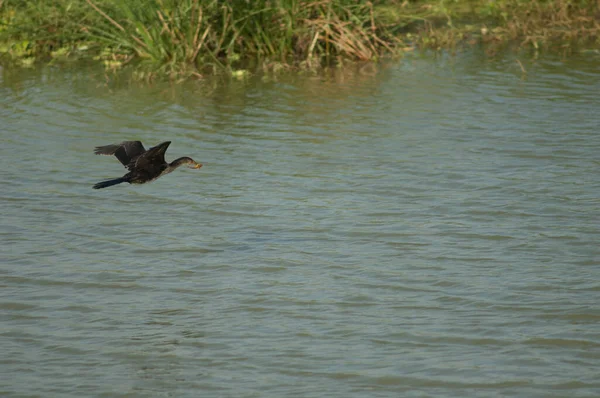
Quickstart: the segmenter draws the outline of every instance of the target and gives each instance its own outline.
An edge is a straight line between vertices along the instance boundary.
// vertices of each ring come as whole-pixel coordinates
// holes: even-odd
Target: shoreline
[[[600,1],[578,1],[574,4],[565,0],[536,1],[514,0],[472,0],[463,2],[425,1],[381,1],[376,3],[342,0],[270,2],[225,1],[201,4],[200,0],[160,1],[126,0],[120,3],[104,0],[58,0],[49,5],[41,0],[22,2],[7,0],[0,3],[0,63],[19,67],[66,62],[91,61],[103,64],[106,70],[115,72],[132,67],[134,78],[140,80],[166,79],[179,81],[221,73],[237,78],[244,78],[254,70],[276,73],[283,70],[314,70],[361,61],[377,61],[381,58],[399,56],[415,49],[454,50],[482,44],[490,56],[509,46],[536,52],[546,50],[568,53],[582,49],[600,49]]]

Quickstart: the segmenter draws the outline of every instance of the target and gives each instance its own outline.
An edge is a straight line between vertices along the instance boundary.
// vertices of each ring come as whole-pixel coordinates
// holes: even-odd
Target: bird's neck
[[[169,169],[173,170],[187,163],[187,159],[183,157],[181,158],[176,159],[169,164]]]

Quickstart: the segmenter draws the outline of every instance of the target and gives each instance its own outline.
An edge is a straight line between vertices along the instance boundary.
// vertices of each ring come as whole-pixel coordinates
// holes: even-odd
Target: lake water
[[[600,385],[600,54],[520,59],[528,72],[524,75],[513,54],[489,59],[475,51],[453,57],[414,54],[397,63],[327,74],[172,85],[107,84],[95,69],[75,68],[0,72],[1,245],[0,258],[0,395],[4,397],[530,397],[599,397]],[[150,184],[92,190],[93,183],[126,173],[114,157],[93,155],[94,146],[139,139],[148,147],[170,139],[167,161],[185,155],[205,164],[201,170],[181,169]]]

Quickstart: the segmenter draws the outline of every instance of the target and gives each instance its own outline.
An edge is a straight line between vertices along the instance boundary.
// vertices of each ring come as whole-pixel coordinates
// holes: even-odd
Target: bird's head
[[[171,163],[171,166],[178,167],[184,165],[185,165],[190,168],[194,169],[198,169],[202,167],[202,164],[195,161],[191,158],[187,157],[183,157],[178,159]]]

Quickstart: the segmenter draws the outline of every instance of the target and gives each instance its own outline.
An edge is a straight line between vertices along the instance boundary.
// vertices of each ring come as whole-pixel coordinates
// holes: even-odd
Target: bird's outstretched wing
[[[149,149],[136,159],[128,167],[130,170],[137,169],[137,170],[148,169],[153,166],[161,166],[166,163],[165,158],[165,153],[171,142],[172,141],[167,141]]]
[[[147,152],[140,141],[124,141],[123,143],[96,147],[94,153],[104,155],[113,155],[127,168],[131,169],[130,165],[134,159]]]

